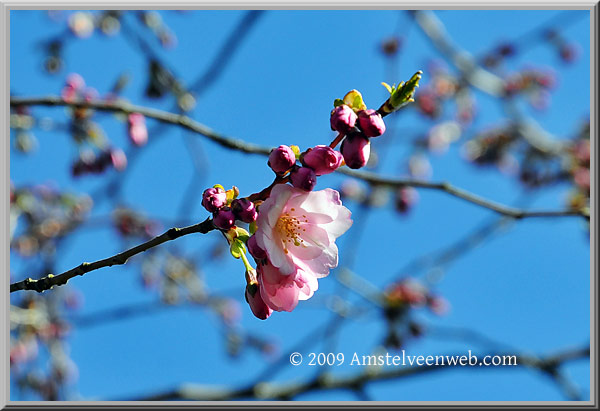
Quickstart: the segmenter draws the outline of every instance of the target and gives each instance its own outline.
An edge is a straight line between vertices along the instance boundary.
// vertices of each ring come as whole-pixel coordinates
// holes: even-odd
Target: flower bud
[[[346,137],[342,143],[341,148],[341,152],[348,167],[352,169],[358,169],[366,165],[369,159],[370,153],[370,141],[361,133],[356,133]]]
[[[302,164],[307,167],[312,168],[317,176],[328,174],[336,170],[341,164],[343,158],[341,154],[328,146],[323,145],[319,145],[309,150],[301,157]]]
[[[368,137],[376,137],[382,135],[386,129],[385,124],[381,115],[377,111],[372,109],[362,110],[358,112],[358,119],[359,125],[364,134]]]
[[[113,166],[117,171],[121,171],[125,169],[127,165],[127,158],[125,153],[120,149],[111,149],[110,152],[110,159]]]
[[[204,191],[203,194],[202,204],[205,209],[210,212],[215,212],[226,204],[227,196],[225,191],[222,188],[219,187],[215,188],[209,188]]]
[[[234,226],[235,222],[235,216],[229,207],[224,207],[214,213],[213,222],[215,226],[223,230],[227,230]]]
[[[265,320],[272,314],[273,310],[265,304],[261,296],[260,292],[260,288],[256,282],[254,282],[247,285],[245,295],[246,300],[250,307],[254,315],[261,320]]]
[[[236,219],[248,223],[250,223],[256,220],[257,216],[257,213],[255,209],[254,203],[246,198],[242,198],[233,200],[231,204],[232,211],[234,212]]]
[[[148,139],[148,134],[144,116],[138,113],[131,113],[128,117],[128,134],[132,143],[138,146],[142,146],[146,144]]]
[[[262,260],[267,258],[267,255],[265,251],[258,246],[255,236],[251,236],[247,241],[246,245],[247,245],[248,250],[253,257],[257,260]]]
[[[344,134],[346,134],[351,131],[354,127],[357,119],[357,116],[353,109],[346,105],[342,104],[334,109],[331,113],[330,122],[332,130],[334,130]]]
[[[83,88],[85,86],[85,82],[82,76],[77,73],[72,73],[67,76],[67,77],[65,82],[66,86],[71,88],[75,90],[79,90]]]
[[[395,206],[396,204],[396,210],[402,214],[407,213],[418,200],[418,194],[416,190],[412,187],[401,187],[396,193]]]
[[[299,167],[291,172],[290,177],[293,186],[301,189],[307,191],[312,191],[317,181],[316,175],[314,171],[310,168],[306,167]]]
[[[284,173],[292,167],[296,163],[296,159],[295,154],[292,149],[288,146],[284,145],[280,145],[279,147],[272,150],[269,156],[268,163],[267,163],[272,169],[275,173]]]

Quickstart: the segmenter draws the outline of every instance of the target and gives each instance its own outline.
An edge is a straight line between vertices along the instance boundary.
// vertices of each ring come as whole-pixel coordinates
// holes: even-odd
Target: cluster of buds
[[[438,119],[442,114],[445,101],[453,99],[456,104],[456,112],[455,116],[459,122],[468,124],[472,121],[475,115],[475,100],[469,88],[461,83],[460,79],[450,73],[446,66],[437,60],[429,62],[428,67],[431,77],[430,81],[420,92],[416,98],[416,106],[419,112],[426,117],[432,119]]]
[[[56,298],[50,299],[35,295],[29,295],[14,302],[11,307],[28,321],[11,321],[10,334],[10,356],[11,378],[22,388],[33,390],[42,398],[46,400],[58,400],[60,388],[69,383],[73,382],[78,373],[77,368],[68,354],[68,348],[64,343],[71,330],[71,326],[66,320],[63,311]],[[54,297],[59,297],[65,295],[60,293]]]
[[[32,256],[42,250],[52,252],[56,240],[80,224],[92,207],[92,199],[86,195],[78,196],[68,193],[59,192],[56,188],[45,185],[40,186],[16,188],[11,186],[10,199],[11,231],[10,229],[11,249],[26,257]],[[17,231],[17,224],[26,224]]]
[[[508,155],[508,150],[517,137],[512,129],[504,127],[500,127],[483,133],[466,142],[463,148],[463,154],[467,160],[479,166],[486,165],[494,165],[500,167],[503,163]]]
[[[99,154],[94,153],[94,151],[88,150],[80,152],[79,158],[73,163],[71,171],[73,176],[76,177],[86,174],[99,174],[104,172],[107,168],[111,167],[118,171],[123,171],[127,165],[127,158],[123,150],[116,148],[103,149]]]
[[[570,195],[569,200],[569,206],[574,209],[581,209],[589,205],[590,195],[590,141],[588,134],[587,138],[581,138],[575,141],[570,150],[570,162],[568,172],[574,184],[575,188]]]
[[[360,168],[366,165],[369,159],[370,153],[370,138],[382,135],[386,129],[382,114],[378,111],[373,109],[368,109],[363,101],[362,96],[357,90],[352,90],[345,95],[343,99],[336,99],[330,117],[330,122],[331,128],[339,133],[346,136],[342,143],[340,150],[345,163],[349,168],[356,169]]]
[[[254,203],[246,198],[237,198],[239,194],[238,188],[234,186],[229,190],[225,191],[222,185],[216,185],[211,188],[206,189],[203,193],[202,204],[205,209],[213,214],[213,224],[218,228],[222,230],[229,230],[235,226],[236,220],[247,223],[251,223],[255,221],[257,217],[257,212]]]
[[[388,334],[385,340],[385,345],[394,348],[401,348],[407,337],[418,337],[422,335],[424,331],[423,326],[412,318],[411,314],[413,309],[427,307],[432,312],[437,315],[444,315],[449,310],[449,304],[444,298],[434,294],[418,281],[412,278],[407,278],[391,285],[383,292],[384,302],[384,316],[388,324]]]
[[[342,163],[343,159],[341,153],[335,150],[329,146],[321,145],[311,148],[302,153],[297,146],[293,146],[281,145],[271,151],[267,164],[279,176],[284,176],[289,173],[289,179],[293,186],[301,189],[305,191],[312,191],[317,182],[317,176],[325,175],[334,172]],[[301,165],[296,164],[299,159]]]
[[[541,110],[547,108],[551,100],[550,91],[556,86],[556,76],[552,71],[548,70],[533,68],[528,68],[511,75],[506,78],[504,85],[504,91],[507,96],[513,96],[520,93],[525,93],[531,106],[536,109]]]
[[[97,98],[98,94],[97,90],[91,87],[86,87],[85,81],[82,76],[77,73],[71,73],[66,77],[65,84],[61,92],[61,96],[65,101],[69,102],[73,102],[77,100],[91,101]]]
[[[136,237],[146,239],[154,237],[158,233],[160,226],[157,222],[146,217],[133,210],[126,208],[117,208],[113,213],[113,222],[114,226],[121,235],[125,237]]]
[[[148,133],[145,118],[142,114],[138,113],[132,113],[128,115],[127,122],[128,127],[127,130],[129,138],[132,143],[137,146],[142,146],[146,144],[148,140]]]

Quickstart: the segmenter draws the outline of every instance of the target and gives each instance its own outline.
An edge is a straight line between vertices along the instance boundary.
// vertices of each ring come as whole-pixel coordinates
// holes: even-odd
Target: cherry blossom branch
[[[75,101],[69,102],[57,96],[31,97],[23,97],[11,96],[10,101],[11,106],[65,106],[89,108],[101,111],[116,112],[125,114],[138,113],[163,123],[176,125],[201,135],[224,147],[251,154],[269,155],[271,148],[247,142],[240,139],[228,137],[218,133],[210,128],[184,115],[172,113],[142,106],[134,105],[125,101]],[[380,185],[390,187],[409,187],[440,190],[456,197],[506,216],[518,219],[533,217],[558,217],[581,216],[589,220],[589,210],[552,210],[528,211],[510,207],[491,201],[446,182],[430,182],[413,179],[393,178],[383,177],[377,174],[365,171],[356,171],[345,168],[339,168],[337,172],[362,180],[374,185]]]
[[[236,389],[230,389],[207,385],[191,384],[185,384],[175,389],[145,397],[136,399],[136,401],[156,401],[179,400],[207,401],[230,400],[249,398],[264,400],[290,400],[301,394],[309,392],[345,389],[355,391],[361,391],[367,383],[399,379],[431,372],[459,368],[455,366],[433,366],[417,366],[382,368],[369,368],[361,373],[345,376],[338,376],[327,374],[321,374],[311,379],[302,382],[282,383],[274,383],[260,382],[249,386]],[[524,367],[539,371],[551,377],[559,386],[570,400],[580,399],[577,390],[565,381],[558,369],[565,363],[580,359],[589,358],[591,348],[587,345],[580,348],[568,350],[552,355],[544,357],[538,357],[529,355],[501,352],[490,353],[489,355],[517,355],[517,365],[508,368],[520,369]],[[469,369],[493,369],[498,367],[462,367]]]
[[[123,265],[133,256],[146,251],[161,244],[178,238],[187,235],[195,233],[205,234],[211,231],[215,228],[210,217],[202,222],[197,224],[181,228],[171,228],[164,233],[146,242],[115,255],[92,263],[84,262],[78,266],[61,274],[57,275],[50,274],[37,280],[30,278],[14,283],[10,285],[10,293],[21,290],[34,290],[40,293],[50,289],[55,286],[60,286],[66,284],[70,279],[104,267],[109,267],[115,265]]]

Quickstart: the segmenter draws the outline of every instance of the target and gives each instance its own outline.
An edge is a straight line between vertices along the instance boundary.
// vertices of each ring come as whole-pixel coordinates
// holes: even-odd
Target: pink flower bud
[[[83,94],[84,96],[84,100],[87,102],[93,101],[98,99],[99,95],[98,91],[94,88],[90,87],[87,87],[84,92]]]
[[[343,159],[342,154],[328,146],[323,145],[319,145],[307,151],[301,158],[301,161],[303,165],[314,170],[317,176],[328,174],[336,170],[340,165]]]
[[[143,124],[136,124],[129,127],[129,135],[131,142],[137,146],[142,146],[146,144],[148,139],[147,127]]]
[[[128,116],[128,122],[130,125],[141,124],[145,123],[145,116],[140,113],[130,113]]]
[[[77,73],[72,73],[67,76],[66,81],[66,86],[71,88],[75,90],[79,90],[83,88],[85,86],[85,82],[82,76]]]
[[[255,236],[251,236],[248,240],[246,244],[248,248],[248,250],[253,257],[258,260],[262,260],[267,258],[267,255],[265,251],[258,246]]]
[[[225,207],[215,212],[213,219],[214,225],[219,228],[225,230],[229,229],[235,225],[235,216],[229,207]]]
[[[317,181],[316,175],[314,171],[310,168],[306,167],[299,167],[290,173],[290,178],[293,186],[301,189],[307,191],[312,191]]]
[[[357,119],[357,115],[349,106],[345,105],[340,105],[333,110],[331,114],[330,120],[331,128],[336,131],[345,134],[349,133],[354,127]]]
[[[402,187],[397,191],[395,204],[398,211],[403,214],[408,212],[412,207],[418,200],[418,194],[416,190],[412,187]]]
[[[273,311],[270,307],[266,305],[260,294],[260,287],[255,283],[247,285],[245,295],[246,300],[248,303],[254,315],[261,320],[265,320],[271,315]]]
[[[214,188],[209,188],[204,191],[203,194],[202,204],[205,209],[210,212],[215,212],[226,204],[227,195],[225,191],[219,187]]]
[[[368,137],[376,137],[382,135],[386,129],[385,124],[381,115],[375,110],[371,109],[363,110],[358,112],[358,119],[359,125],[364,134]]]
[[[346,137],[342,143],[341,152],[348,167],[352,169],[359,169],[367,164],[370,154],[370,142],[362,133],[356,133]]]
[[[148,135],[147,128],[145,122],[145,118],[142,114],[136,113],[131,113],[128,117],[128,132],[131,142],[137,146],[142,146],[146,144],[148,139]]]
[[[125,169],[127,165],[127,158],[123,150],[119,149],[112,149],[110,152],[110,156],[111,162],[113,166],[117,171],[121,171]]]
[[[292,149],[288,146],[284,145],[280,145],[279,147],[274,149],[269,155],[268,164],[276,173],[283,173],[290,169],[296,162],[295,154]]]
[[[231,208],[235,215],[236,219],[248,223],[250,223],[256,220],[257,216],[257,213],[255,209],[254,203],[249,200],[244,198],[232,200]]]

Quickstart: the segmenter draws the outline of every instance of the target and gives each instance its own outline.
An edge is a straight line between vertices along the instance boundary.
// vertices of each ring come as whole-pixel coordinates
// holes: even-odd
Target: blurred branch
[[[436,48],[452,62],[460,71],[468,82],[473,86],[495,97],[503,97],[504,93],[504,82],[501,78],[477,65],[475,59],[468,53],[460,49],[452,42],[443,25],[433,12],[426,10],[412,11],[414,19]]]
[[[460,368],[472,370],[493,369],[499,368],[492,366],[483,367],[473,366],[460,367],[457,365],[433,366],[418,366],[379,368],[369,368],[360,373],[346,376],[336,376],[329,374],[322,374],[303,382],[277,383],[262,382],[249,386],[236,389],[230,389],[210,385],[184,384],[178,388],[149,396],[136,399],[136,401],[155,401],[178,400],[209,401],[251,398],[263,400],[288,400],[306,392],[347,389],[353,391],[362,391],[366,384],[373,382],[399,379],[422,374],[432,371],[437,371]],[[564,351],[551,356],[539,357],[523,354],[501,352],[486,354],[492,356],[501,355],[517,356],[517,365],[509,367],[509,369],[520,369],[524,367],[539,371],[551,377],[559,386],[570,400],[579,400],[579,394],[569,383],[565,385],[565,380],[558,370],[564,363],[589,357],[591,348],[587,345],[580,348]],[[477,355],[478,360],[486,356]]]
[[[202,222],[191,226],[180,228],[171,228],[161,235],[123,252],[107,258],[90,263],[85,262],[78,266],[59,275],[49,275],[37,280],[30,278],[14,283],[10,285],[10,293],[21,290],[34,290],[38,292],[42,292],[50,289],[54,286],[60,286],[65,284],[72,278],[105,267],[125,264],[129,258],[161,244],[189,234],[196,233],[206,234],[215,228],[210,218],[209,218]]]
[[[471,54],[455,45],[448,34],[443,24],[431,10],[420,10],[412,12],[417,23],[435,47],[457,68],[468,83],[482,91],[507,102],[505,108],[510,116],[514,117],[518,129],[523,138],[533,147],[539,151],[548,154],[557,155],[562,152],[564,144],[545,131],[537,122],[530,117],[526,117],[520,113],[512,100],[506,98],[505,82],[502,78],[478,65],[475,59]]]
[[[104,111],[120,112],[125,114],[138,113],[161,122],[180,126],[203,136],[224,147],[247,153],[266,155],[270,154],[271,148],[224,136],[204,125],[186,116],[146,107],[134,105],[123,101],[114,102],[98,101],[78,101],[68,102],[57,96],[35,97],[21,97],[11,96],[10,102],[11,106],[65,106],[89,108]],[[589,220],[589,210],[572,210],[528,211],[510,207],[491,201],[446,182],[429,182],[420,180],[384,177],[374,173],[365,171],[357,171],[341,168],[337,172],[363,180],[371,184],[396,188],[409,186],[418,188],[431,189],[443,191],[453,196],[504,215],[518,219],[533,217],[553,217],[582,216]]]

